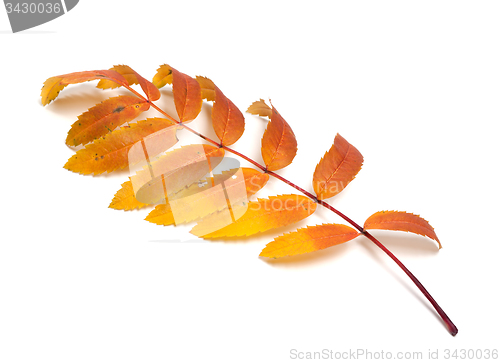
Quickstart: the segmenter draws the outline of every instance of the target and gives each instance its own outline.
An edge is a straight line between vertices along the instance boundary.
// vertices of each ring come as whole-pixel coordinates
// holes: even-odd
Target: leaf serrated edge
[[[419,215],[403,211],[391,210],[385,210],[374,213],[366,219],[365,223],[363,228],[367,230],[370,229],[388,230],[395,231],[400,231],[417,234],[418,235],[424,236],[436,241],[438,244],[439,249],[441,249],[442,245],[436,234],[434,229],[427,220],[423,218]],[[372,222],[379,224],[397,223],[404,224],[416,225],[428,231],[426,233],[422,233],[418,231],[414,230],[410,230],[402,227],[398,228],[381,228],[370,226],[370,219],[385,213],[389,213],[402,216],[406,215],[419,221],[422,224],[413,223],[409,221],[395,220],[390,220],[379,222]]]

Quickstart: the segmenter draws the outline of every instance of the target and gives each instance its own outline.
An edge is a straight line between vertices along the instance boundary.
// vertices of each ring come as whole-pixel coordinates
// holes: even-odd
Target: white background
[[[437,350],[442,359],[446,349],[499,349],[499,319],[498,156],[498,135],[500,83],[500,4],[495,1],[334,1],[139,1],[105,1],[86,0],[58,20],[12,35],[6,13],[0,10],[0,43],[2,52],[0,69],[2,197],[0,260],[0,362],[294,362],[290,351],[313,352],[325,349],[335,352],[364,349],[373,353],[422,352],[424,358]],[[251,239],[228,242],[194,241],[188,227],[159,227],[143,220],[149,211],[122,212],[109,209],[108,204],[128,173],[93,178],[71,173],[61,167],[75,151],[64,145],[65,135],[77,116],[101,100],[124,91],[101,91],[94,88],[95,82],[67,87],[55,102],[42,108],[39,91],[46,78],[69,72],[107,68],[125,63],[150,80],[163,62],[185,73],[210,77],[243,112],[254,100],[269,98],[295,131],[299,147],[294,163],[279,173],[309,190],[315,165],[330,147],[337,131],[362,152],[366,162],[355,180],[330,203],[360,224],[375,211],[393,209],[417,213],[431,222],[444,246],[440,252],[432,240],[399,232],[375,233],[425,285],[460,330],[455,338],[448,333],[437,314],[402,271],[371,242],[363,238],[313,254],[273,262],[257,257],[263,247],[277,235],[308,225],[343,221],[321,207],[307,221]],[[246,134],[233,147],[258,159],[261,136],[265,126],[261,119],[247,115]],[[274,180],[258,196],[290,193],[294,190]],[[208,104],[193,127],[209,134]],[[158,104],[173,109],[167,92]],[[183,131],[181,141],[191,137]]]

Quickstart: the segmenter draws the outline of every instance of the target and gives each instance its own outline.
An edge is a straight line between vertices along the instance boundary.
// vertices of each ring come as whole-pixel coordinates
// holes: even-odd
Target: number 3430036
[[[48,13],[46,14],[55,13],[59,13],[63,11],[60,3],[18,3],[14,4],[10,3],[6,3],[5,5],[8,14],[12,13],[25,14],[32,13],[30,14],[41,13]]]

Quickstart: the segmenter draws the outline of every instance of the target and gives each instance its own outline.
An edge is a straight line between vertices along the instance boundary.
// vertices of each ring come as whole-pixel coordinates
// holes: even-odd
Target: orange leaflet
[[[147,147],[149,152],[149,156],[153,156],[167,150],[177,142],[176,132],[179,128],[170,120],[159,118],[149,118],[113,131],[107,135],[95,140],[94,142],[86,145],[84,149],[80,149],[68,161],[63,168],[82,174],[92,174],[97,175],[106,172],[110,173],[115,170],[124,168],[132,165],[132,161],[128,158],[130,149],[137,143],[143,142]]]
[[[245,120],[243,115],[239,109],[222,93],[218,87],[215,87],[215,94],[216,92],[215,102],[212,111],[212,123],[216,134],[220,140],[222,145],[226,145],[226,146],[234,144],[243,134],[245,126]]]
[[[135,209],[139,209],[148,206],[148,204],[140,202],[136,199],[135,194],[132,183],[130,180],[123,183],[121,189],[117,191],[108,208],[119,210],[126,210],[126,211]]]
[[[399,231],[411,232],[419,235],[426,236],[434,240],[438,243],[440,250],[442,246],[433,228],[429,223],[429,222],[417,215],[405,212],[395,211],[381,211],[375,213],[366,220],[364,224],[364,229],[377,229]]]
[[[245,125],[244,117],[240,110],[235,106],[233,102],[226,97],[222,92],[209,78],[198,76],[197,75],[196,80],[199,84],[201,89],[202,98],[211,101],[215,101],[212,111],[212,123],[216,134],[221,142],[221,144],[226,146],[234,144],[242,135],[244,131]]]
[[[78,119],[72,126],[68,133],[66,144],[72,146],[76,146],[88,143],[100,137],[105,135],[124,123],[132,120],[144,111],[148,110],[150,106],[149,103],[134,96],[117,96],[104,101],[98,104],[79,116]]]
[[[154,101],[158,100],[161,96],[161,94],[158,88],[152,83],[144,78],[136,72],[132,70],[135,74],[138,81],[142,89],[146,95],[149,101]]]
[[[248,108],[246,112],[263,117],[268,117],[270,120],[272,116],[272,108],[267,105],[263,99],[258,100],[260,101],[256,101],[251,104]]]
[[[202,100],[201,88],[198,81],[187,75],[176,70],[168,65],[164,64],[158,68],[157,72],[153,79],[153,83],[157,88],[161,88],[167,84],[172,84],[173,87],[174,101],[177,113],[181,122],[185,122],[193,120],[197,117],[201,110],[203,98]]]
[[[292,162],[297,152],[297,142],[294,133],[288,124],[273,106],[272,111],[271,120],[268,124],[263,136],[261,151],[264,162],[268,170],[273,171],[283,168]]]
[[[260,256],[264,257],[277,258],[307,253],[323,249],[349,241],[360,235],[360,233],[354,229],[345,225],[339,224],[322,224],[324,225],[310,226],[296,230],[298,231],[285,234],[276,238],[263,249]]]
[[[168,198],[182,189],[203,178],[206,174],[211,172],[222,160],[224,155],[224,149],[208,145],[196,144],[192,144],[173,150],[161,156],[155,161],[147,164],[145,168],[136,173],[131,179],[136,194],[136,198],[142,203],[151,204],[159,202]]]
[[[139,84],[137,77],[137,73],[127,65],[116,65],[109,69],[119,73],[126,79],[129,85]],[[113,89],[121,86],[120,84],[108,79],[101,79],[98,83],[96,87],[102,89]]]
[[[80,83],[97,79],[108,79],[120,84],[120,85],[125,86],[129,85],[125,77],[113,70],[93,70],[95,71],[90,71],[76,72],[58,76],[62,78],[60,82],[61,85],[64,85]]]
[[[199,84],[201,88],[201,90],[202,98],[207,100],[208,101],[215,101],[216,94],[215,93],[215,85],[209,78],[200,76],[196,76],[196,79]]]
[[[57,97],[61,90],[67,86],[65,85],[61,85],[60,82],[62,79],[62,77],[51,77],[46,80],[41,90],[41,102],[43,106],[47,105],[51,102]]]
[[[122,75],[127,81],[129,85],[135,84],[139,84],[149,100],[151,101],[155,101],[159,99],[161,95],[158,89],[150,82],[144,78],[134,70],[130,67],[125,65],[117,65],[109,70],[115,71]],[[97,87],[102,89],[113,88],[119,87],[121,85],[109,80],[102,80],[98,83]]]
[[[173,86],[174,102],[179,119],[181,122],[185,122],[193,120],[197,117],[201,110],[202,104],[201,89],[199,83],[191,77],[172,68],[171,68],[173,75]]]
[[[147,221],[160,225],[176,225],[196,220],[218,211],[231,207],[239,202],[244,201],[263,187],[269,179],[269,175],[250,168],[243,168],[236,170],[232,170],[216,174],[212,180],[208,180],[201,184],[195,183],[172,196],[165,204],[159,204],[155,208],[146,218]]]
[[[76,72],[49,78],[45,81],[41,91],[42,105],[47,105],[56,98],[61,90],[69,84],[75,84],[97,79],[107,79],[124,86],[129,86],[127,79],[119,73],[113,70],[98,70],[92,71]]]
[[[324,156],[317,165],[313,177],[313,187],[319,200],[323,200],[331,197],[341,192],[355,177],[360,170],[363,163],[363,157],[357,149],[346,141],[343,137],[337,134],[332,147]]]
[[[163,87],[167,84],[172,84],[173,82],[173,74],[172,69],[169,65],[165,64],[160,66],[157,70],[157,72],[153,78],[153,83],[158,89]]]
[[[213,214],[199,222],[190,232],[198,237],[207,238],[232,237],[235,236],[247,236],[267,230],[284,226],[297,222],[311,215],[316,210],[316,203],[306,197],[299,195],[282,195],[271,197],[268,199],[260,199],[256,202],[251,202],[234,206],[228,212],[224,211]]]

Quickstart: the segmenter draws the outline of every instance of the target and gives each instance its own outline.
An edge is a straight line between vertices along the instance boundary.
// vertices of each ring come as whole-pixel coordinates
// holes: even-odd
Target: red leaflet
[[[237,141],[242,135],[244,131],[245,123],[244,117],[240,110],[222,93],[218,87],[215,87],[215,101],[212,112],[212,121],[215,132],[223,145],[231,145]]]
[[[316,167],[313,177],[313,187],[319,200],[323,200],[331,197],[341,192],[355,177],[361,168],[363,161],[363,157],[357,149],[346,141],[343,137],[337,134],[335,138],[334,143],[330,150],[325,154]]]
[[[432,226],[424,219],[417,215],[405,212],[393,211],[381,211],[375,213],[366,220],[364,225],[364,229],[377,229],[410,232],[431,238],[437,242],[440,248],[443,248]]]
[[[201,110],[202,103],[201,90],[199,83],[191,77],[172,68],[171,69],[173,76],[173,87],[174,101],[177,113],[181,122],[187,122],[193,120],[197,117]]]
[[[144,78],[136,72],[132,70],[136,76],[139,83],[142,89],[147,96],[148,100],[150,101],[154,101],[158,100],[161,96],[161,94],[158,88],[152,83]]]
[[[268,170],[273,171],[284,168],[292,162],[297,152],[297,143],[296,138],[291,128],[288,124],[273,106],[272,109],[271,122],[269,122],[262,139],[262,144],[261,151],[264,162]]]

